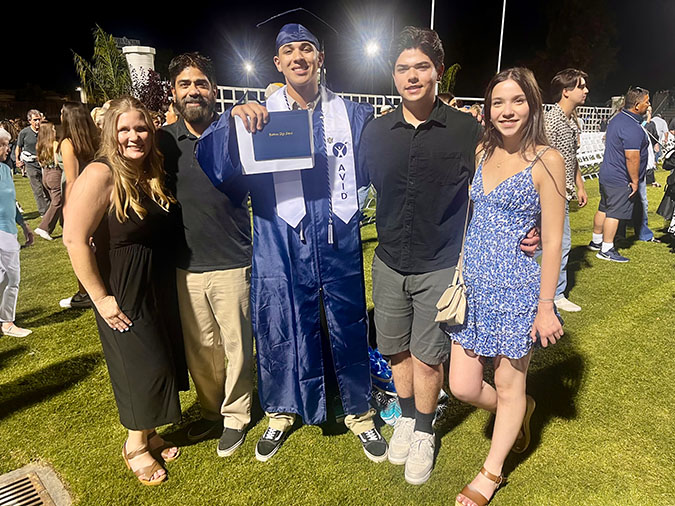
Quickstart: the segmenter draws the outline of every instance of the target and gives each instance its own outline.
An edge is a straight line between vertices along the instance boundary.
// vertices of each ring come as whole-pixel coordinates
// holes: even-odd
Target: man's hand
[[[577,191],[577,195],[578,205],[580,208],[585,206],[586,205],[588,201],[588,197],[586,191],[584,187],[580,187]]]
[[[539,230],[537,227],[533,227],[527,234],[525,238],[521,241],[520,245],[520,249],[528,256],[533,257],[539,245],[540,241]]]
[[[250,103],[234,106],[231,111],[231,115],[233,118],[237,116],[241,118],[247,131],[250,133],[254,133],[262,130],[264,126],[269,120],[269,112],[265,107],[255,102],[248,102]]]
[[[34,242],[34,235],[32,231],[28,225],[24,225],[23,230],[26,241],[24,245],[26,247],[27,247],[31,246]]]
[[[21,168],[26,164],[18,158],[16,161],[16,167]]]
[[[629,194],[629,198],[633,196],[637,192],[638,188],[638,183],[634,183],[632,181],[629,185],[632,191],[630,195]]]

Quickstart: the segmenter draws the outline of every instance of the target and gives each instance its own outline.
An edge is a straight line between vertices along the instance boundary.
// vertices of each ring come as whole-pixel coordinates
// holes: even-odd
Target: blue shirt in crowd
[[[649,144],[646,133],[641,126],[642,116],[622,109],[609,123],[607,129],[603,162],[600,167],[599,178],[601,185],[609,187],[627,187],[631,181],[627,168],[625,150],[640,150],[639,181],[645,177],[648,158],[648,150]]]
[[[21,214],[16,206],[16,197],[15,188],[13,180],[12,172],[8,165],[0,162],[0,230],[17,236],[17,231],[16,224],[21,224],[23,221]]]

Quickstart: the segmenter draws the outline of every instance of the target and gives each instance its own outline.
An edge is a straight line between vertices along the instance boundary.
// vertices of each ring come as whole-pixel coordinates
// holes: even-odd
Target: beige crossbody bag
[[[461,251],[452,282],[444,292],[440,298],[436,305],[438,312],[434,321],[441,323],[446,323],[451,326],[462,325],[465,321],[467,305],[466,291],[466,287],[463,276],[463,267],[464,245],[466,238],[468,224],[471,205],[470,198],[467,205],[467,210],[464,227],[463,234]]]

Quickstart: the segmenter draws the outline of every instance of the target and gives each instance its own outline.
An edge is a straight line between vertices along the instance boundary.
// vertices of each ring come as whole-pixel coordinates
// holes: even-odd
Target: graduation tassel
[[[328,244],[332,245],[334,243],[333,230],[333,224],[332,219],[333,218],[329,219],[328,228]]]

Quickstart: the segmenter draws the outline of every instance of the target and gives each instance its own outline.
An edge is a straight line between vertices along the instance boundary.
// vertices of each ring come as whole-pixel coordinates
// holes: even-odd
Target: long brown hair
[[[491,108],[492,94],[496,85],[510,79],[516,82],[522,89],[526,97],[529,108],[529,116],[522,130],[523,132],[519,147],[521,154],[525,156],[526,151],[533,149],[538,145],[549,145],[545,130],[543,104],[541,92],[533,73],[529,69],[522,67],[514,67],[500,72],[493,77],[487,87],[484,105],[485,109],[484,114],[486,126],[483,136],[482,145],[486,159],[492,155],[496,147],[503,148],[503,140],[501,134],[491,122]]]
[[[36,145],[37,156],[39,164],[44,168],[45,168],[55,165],[54,156],[54,144],[56,141],[56,133],[54,124],[47,122],[41,124],[38,133]]]
[[[76,158],[78,159],[80,171],[93,159],[100,145],[100,132],[94,123],[87,109],[83,104],[75,102],[66,102],[62,107],[62,124],[63,132],[62,137],[57,147],[57,151],[60,151],[63,140],[67,139],[71,142]]]
[[[154,201],[167,211],[170,203],[174,203],[175,199],[164,190],[164,182],[163,157],[157,148],[155,140],[155,128],[149,113],[142,103],[135,98],[127,96],[113,100],[108,111],[106,112],[102,130],[101,145],[97,155],[106,160],[112,171],[114,183],[111,211],[115,211],[118,221],[123,222],[129,218],[128,212],[130,206],[142,220],[148,212],[141,204],[141,191],[145,192]],[[119,117],[123,114],[133,110],[140,112],[148,129],[149,135],[146,145],[149,151],[143,160],[141,169],[134,166],[125,158],[120,153],[117,128]]]

